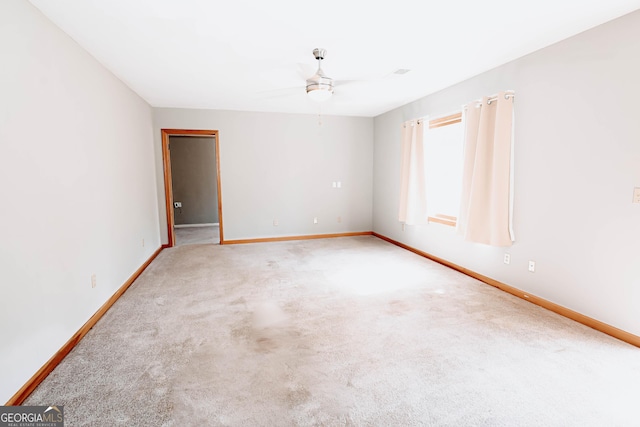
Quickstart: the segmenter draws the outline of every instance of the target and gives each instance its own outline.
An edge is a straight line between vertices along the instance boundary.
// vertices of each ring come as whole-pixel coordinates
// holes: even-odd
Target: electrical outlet
[[[533,261],[529,261],[528,270],[530,272],[535,272],[535,262]]]
[[[640,204],[640,187],[636,187],[634,188],[633,197],[633,203],[636,204]]]
[[[278,226],[279,224],[277,219],[274,219],[273,222],[273,226]]]
[[[92,274],[91,277],[91,287],[94,288],[96,287],[97,283],[97,281],[96,274]]]
[[[146,239],[142,238],[142,247],[146,246],[145,245],[145,240]]]
[[[338,216],[337,218],[337,222],[340,223],[342,222],[342,220],[341,216]]]
[[[182,203],[180,202],[174,202],[174,208],[180,208],[182,207]]]
[[[313,222],[315,224],[319,223],[318,222],[318,218],[316,217],[314,217]]]
[[[504,264],[510,264],[510,254],[506,253],[505,252],[503,260]]]

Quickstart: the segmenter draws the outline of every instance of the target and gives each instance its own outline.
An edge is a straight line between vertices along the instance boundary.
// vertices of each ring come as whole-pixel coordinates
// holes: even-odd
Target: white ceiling
[[[640,0],[448,0],[397,0],[377,3],[360,0],[324,0],[316,2],[297,0],[245,1],[234,0],[29,0],[40,10],[110,70],[153,106],[298,113],[318,113],[357,116],[375,116],[597,25],[640,8]],[[306,98],[305,79],[315,72],[316,62],[311,51],[316,47],[326,48],[328,52],[322,68],[334,80],[356,80],[336,87],[334,98],[320,105]],[[412,70],[403,76],[392,73],[399,68]]]

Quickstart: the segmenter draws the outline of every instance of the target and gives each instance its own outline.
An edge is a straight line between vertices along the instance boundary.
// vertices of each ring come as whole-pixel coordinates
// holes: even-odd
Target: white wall
[[[0,403],[6,402],[97,310],[160,245],[153,153],[152,112],[150,107],[26,1],[1,1],[0,6],[0,180],[0,339]],[[91,288],[91,274],[97,274],[97,288]]]
[[[372,227],[373,118],[323,116],[320,127],[317,115],[264,113],[206,110],[155,108],[154,115],[157,180],[162,241],[167,242],[161,143],[161,128],[188,129],[207,129],[219,131],[221,187],[224,235],[225,240],[362,231],[370,231]],[[332,181],[341,181],[342,189],[332,189]],[[279,226],[273,227],[273,219],[278,219]],[[318,224],[313,224],[313,217],[318,217]],[[341,223],[336,222],[339,215],[343,218]]]
[[[631,203],[633,186],[640,186],[640,11],[621,18],[539,51],[375,118],[374,171],[374,231],[640,336],[640,205]],[[508,250],[463,242],[450,227],[434,224],[402,230],[397,218],[399,192],[400,124],[407,119],[450,112],[471,100],[507,89],[516,90],[515,181],[515,244]],[[528,259],[536,261],[536,273],[527,272]],[[511,265],[501,263],[504,252],[511,253]]]

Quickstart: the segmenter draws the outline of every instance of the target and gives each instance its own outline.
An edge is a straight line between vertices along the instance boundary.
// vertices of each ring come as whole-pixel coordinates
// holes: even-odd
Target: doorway
[[[167,218],[168,246],[172,247],[178,244],[203,243],[224,243],[220,170],[219,139],[217,130],[161,129]],[[172,150],[175,158],[172,163]]]

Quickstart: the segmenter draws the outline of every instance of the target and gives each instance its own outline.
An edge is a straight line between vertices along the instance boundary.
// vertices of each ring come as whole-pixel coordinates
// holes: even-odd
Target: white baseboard
[[[204,223],[202,224],[186,224],[174,225],[174,228],[183,228],[198,227],[215,226],[219,226],[219,223]]]

